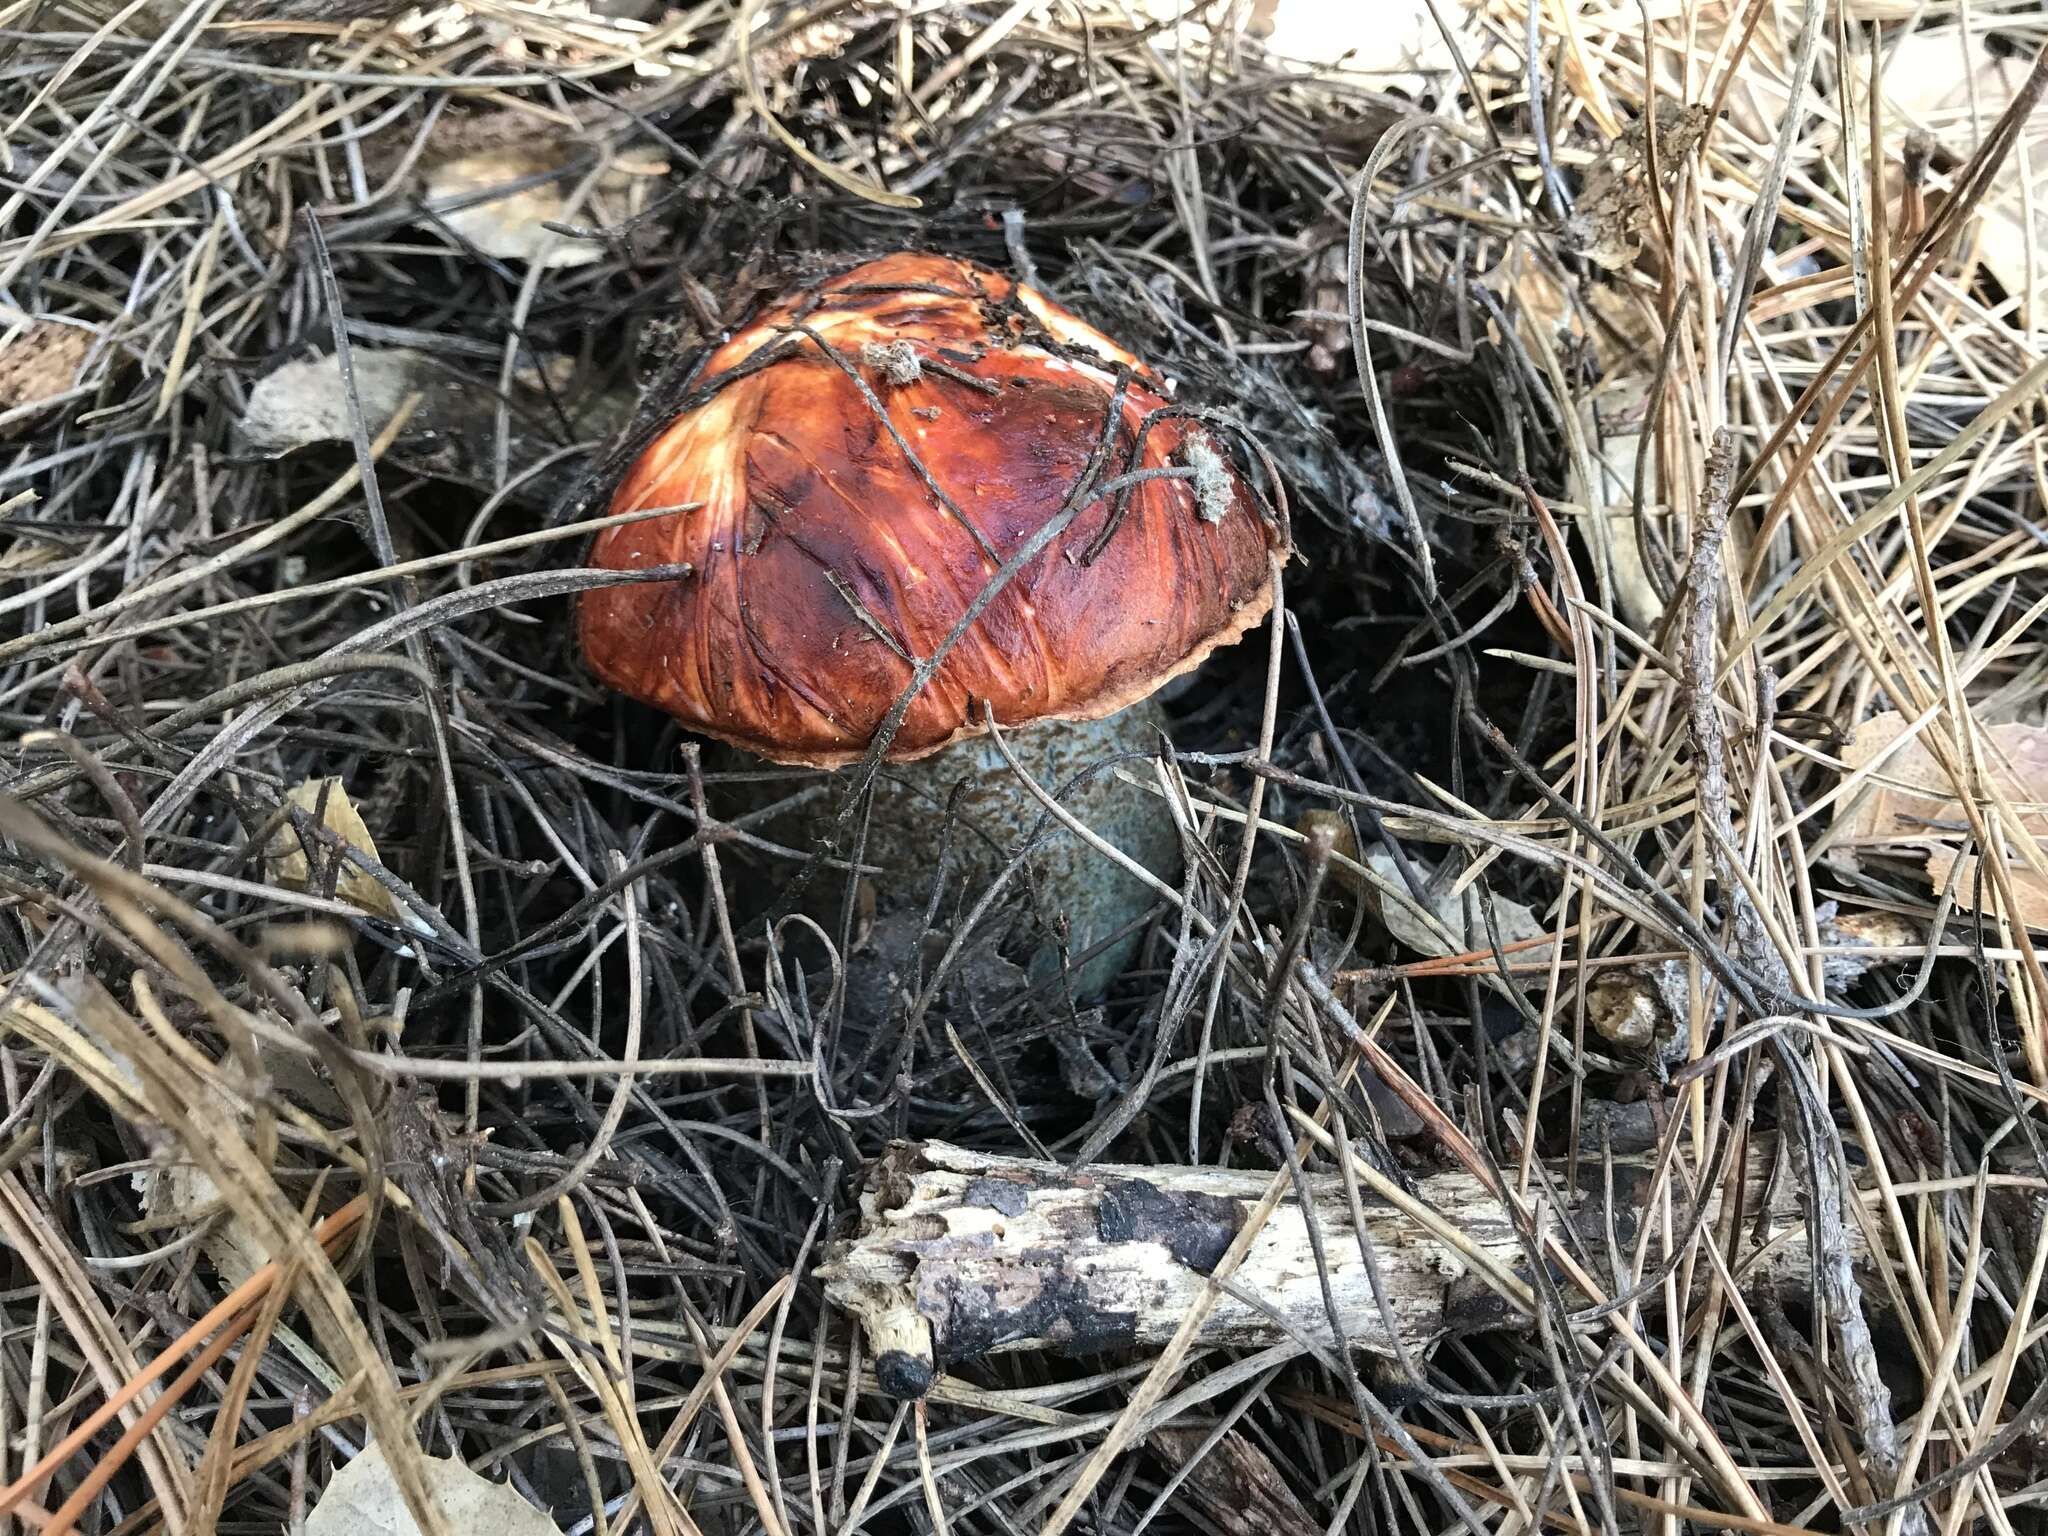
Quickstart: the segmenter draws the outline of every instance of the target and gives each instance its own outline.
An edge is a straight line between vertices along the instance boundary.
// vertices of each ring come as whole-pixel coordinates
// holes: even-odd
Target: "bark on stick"
[[[857,1235],[835,1246],[820,1272],[829,1299],[860,1322],[882,1386],[896,1396],[918,1396],[949,1366],[1000,1351],[1043,1350],[1077,1353],[1158,1346],[1170,1338],[1269,1182],[1271,1173],[1182,1167],[1093,1165],[1083,1171],[927,1142],[896,1144],[870,1176]],[[1376,1301],[1340,1177],[1313,1177],[1312,1202],[1345,1335],[1355,1347],[1392,1357],[1394,1333],[1411,1352],[1423,1352],[1449,1333],[1521,1326],[1527,1318],[1528,1251],[1504,1207],[1468,1174],[1439,1172],[1402,1187],[1382,1177],[1361,1187],[1366,1225],[1388,1305]],[[1204,1325],[1201,1344],[1261,1348],[1298,1333],[1325,1343],[1332,1337],[1303,1211],[1291,1193],[1270,1218]],[[1745,1288],[1803,1284],[1813,1271],[1795,1182],[1776,1173],[1776,1145],[1759,1140],[1739,1174],[1743,1210],[1734,1225],[1734,1271]],[[1549,1219],[1569,1221],[1591,1271],[1605,1277],[1632,1261],[1652,1170],[1639,1159],[1613,1163],[1611,1197],[1602,1165],[1588,1159],[1570,1209]],[[1703,1240],[1728,1240],[1722,1190],[1709,1195]],[[1853,1261],[1866,1258],[1858,1225],[1847,1222]],[[1645,1268],[1654,1273],[1664,1251],[1653,1233]],[[1680,1240],[1689,1213],[1674,1202]],[[1549,1187],[1561,1197],[1563,1170],[1557,1168]]]

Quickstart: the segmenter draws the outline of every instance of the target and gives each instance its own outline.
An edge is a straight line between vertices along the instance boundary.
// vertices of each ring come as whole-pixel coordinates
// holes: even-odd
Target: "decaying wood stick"
[[[896,1144],[870,1174],[857,1235],[836,1245],[819,1271],[829,1299],[860,1322],[885,1391],[917,1397],[949,1366],[999,1351],[1042,1350],[1082,1353],[1160,1345],[1175,1333],[1198,1291],[1272,1178],[1266,1171],[1093,1165],[1083,1171],[928,1142]],[[1382,1177],[1360,1192],[1388,1310],[1376,1302],[1339,1176],[1313,1177],[1311,1191],[1343,1331],[1355,1347],[1394,1356],[1393,1325],[1407,1350],[1422,1352],[1448,1334],[1516,1326],[1526,1314],[1527,1251],[1504,1208],[1469,1174],[1439,1172],[1401,1187]],[[1292,1195],[1275,1211],[1204,1326],[1203,1344],[1262,1348],[1297,1333],[1325,1344],[1333,1338],[1302,1209]],[[1776,1169],[1776,1143],[1759,1137],[1742,1172],[1743,1214],[1735,1229],[1733,1271],[1746,1287],[1803,1283],[1813,1272],[1796,1183]],[[1587,1160],[1569,1219],[1597,1273],[1609,1271],[1610,1240],[1626,1264],[1635,1251],[1651,1171],[1647,1161],[1615,1161],[1611,1203],[1599,1161]],[[1707,1240],[1725,1233],[1718,1192],[1708,1198]],[[1855,1263],[1867,1258],[1856,1222],[1846,1224]],[[1653,1236],[1645,1268],[1653,1272],[1663,1251]]]
[[[1174,1472],[1186,1474],[1180,1492],[1225,1536],[1322,1536],[1324,1525],[1308,1512],[1266,1452],[1241,1433],[1230,1431],[1204,1454],[1201,1447],[1209,1437],[1205,1430],[1164,1428],[1152,1434],[1147,1447]]]

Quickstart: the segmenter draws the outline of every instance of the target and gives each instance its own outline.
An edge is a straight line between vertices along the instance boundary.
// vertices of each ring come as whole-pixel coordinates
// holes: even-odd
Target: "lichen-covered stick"
[[[928,1142],[900,1144],[873,1170],[856,1236],[832,1249],[820,1271],[830,1299],[862,1324],[883,1390],[899,1396],[921,1396],[945,1368],[992,1353],[1027,1349],[1083,1353],[1161,1345],[1177,1331],[1199,1289],[1270,1182],[1271,1173],[1207,1168],[1092,1166],[1082,1171]],[[1462,1172],[1433,1174],[1406,1188],[1360,1160],[1357,1171],[1376,1196],[1365,1203],[1389,1308],[1382,1312],[1356,1244],[1330,1247],[1328,1275],[1347,1338],[1357,1347],[1392,1358],[1389,1317],[1408,1349],[1421,1352],[1451,1333],[1514,1325],[1527,1253],[1506,1212],[1477,1179]],[[1204,1325],[1202,1343],[1257,1349],[1296,1335],[1328,1342],[1332,1335],[1303,1212],[1291,1194],[1273,1213]],[[1770,1191],[1761,1209],[1743,1213],[1735,1268],[1745,1286],[1801,1285],[1812,1275],[1805,1227],[1793,1182],[1769,1176],[1776,1148],[1765,1139],[1752,1149],[1741,1188]],[[1604,1191],[1605,1170],[1588,1165],[1589,1189],[1573,1214],[1595,1251],[1605,1251],[1610,1220],[1625,1247],[1632,1243],[1651,1168],[1632,1159],[1615,1161],[1612,1211]],[[1351,1211],[1339,1177],[1310,1181],[1325,1229],[1348,1230]],[[1708,1223],[1722,1216],[1718,1194],[1709,1197]],[[1852,1223],[1853,1261],[1867,1257]]]

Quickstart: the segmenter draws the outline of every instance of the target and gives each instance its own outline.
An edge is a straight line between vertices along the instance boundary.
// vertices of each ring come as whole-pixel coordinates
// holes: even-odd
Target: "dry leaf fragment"
[[[1643,234],[1654,224],[1653,189],[1647,184],[1651,143],[1640,120],[1621,133],[1586,172],[1584,184],[1567,225],[1567,233],[1583,255],[1606,270],[1617,271],[1633,266],[1640,252]],[[1659,175],[1667,181],[1702,141],[1710,124],[1709,109],[1700,104],[1684,105],[1660,99],[1656,113],[1657,136],[1655,146]]]
[[[1670,1017],[1662,1005],[1651,980],[1633,968],[1605,972],[1586,990],[1586,1017],[1597,1035],[1612,1044],[1634,1050],[1647,1050],[1662,1035],[1668,1038],[1675,1032]]]
[[[1686,965],[1674,960],[1621,966],[1601,972],[1586,989],[1586,1015],[1593,1032],[1619,1049],[1651,1053],[1667,1067],[1683,1060],[1688,1049],[1686,1025],[1691,1015],[1691,983]],[[1910,952],[1925,941],[1926,933],[1900,916],[1882,911],[1839,915],[1834,903],[1823,903],[1817,911],[1824,997],[1839,999],[1871,969],[1904,963],[1898,951]],[[1726,996],[1715,989],[1707,1026],[1710,1035],[1726,1021]],[[1801,987],[1807,983],[1803,967],[1799,975]]]
[[[1601,971],[1586,988],[1586,1017],[1594,1033],[1624,1053],[1635,1053],[1664,1069],[1684,1060],[1689,1047],[1690,989],[1687,967],[1678,961],[1642,962]],[[1708,1024],[1711,1031],[1725,1016],[1725,999],[1716,993]]]
[[[248,448],[259,454],[278,455],[319,442],[348,440],[352,432],[347,398],[334,355],[285,362],[255,383],[238,426]],[[351,368],[359,413],[372,436],[384,427],[410,393],[425,393],[437,374],[424,354],[405,349],[358,348],[352,349]]]
[[[2029,60],[1993,51],[1988,30],[1948,25],[1903,33],[1890,44],[1884,61],[1883,92],[1892,122],[1887,126],[1901,141],[1911,129],[1927,129],[1947,155],[1959,161],[1970,153],[2016,95],[2027,74]],[[1974,240],[1964,246],[2008,294],[2020,297],[2022,324],[2038,325],[2041,285],[2048,280],[2048,214],[2037,191],[2033,200],[2035,270],[2029,272],[2027,214],[2017,167],[2028,164],[2038,168],[2048,150],[2048,129],[2039,115],[2022,130],[2025,152],[2013,154],[1979,206]]]
[[[1919,733],[1907,738],[1907,721],[1896,712],[1887,712],[1859,724],[1842,756],[1851,773],[1871,768],[1871,783],[1835,823],[1834,843],[1842,848],[1925,848],[1927,877],[1936,891],[1946,888],[1969,827],[1960,799]],[[1980,794],[1985,803],[2001,796],[2012,809],[2017,825],[2007,829],[2048,841],[2048,728],[2008,721],[1979,731],[1985,782]],[[2006,862],[2007,879],[2018,910],[2005,914],[2032,929],[2048,929],[2048,880],[2014,857]],[[1954,879],[1957,907],[1974,911],[1980,884],[1978,856],[1971,853]],[[1980,883],[1985,894],[1996,890],[1988,875]]]
[[[150,1101],[150,1087],[130,1056],[115,1043],[134,1028],[126,1007],[91,973],[77,972],[59,978],[53,989],[62,1011],[17,1001],[0,1021],[60,1060],[162,1154],[132,1176],[146,1217],[143,1231],[185,1230],[202,1221],[209,1224],[201,1243],[206,1254],[231,1289],[252,1275],[273,1256],[252,1225],[228,1206],[212,1178],[176,1154]],[[246,1136],[249,1117],[227,1090],[225,1075],[209,1082],[205,1116],[222,1136]]]
[[[1637,375],[1611,378],[1581,402],[1580,413],[1595,458],[1595,486],[1583,485],[1575,456],[1569,471],[1568,499],[1584,508],[1588,537],[1604,569],[1611,574],[1617,601],[1627,622],[1641,635],[1653,634],[1661,621],[1665,605],[1647,567],[1633,515],[1634,484],[1648,409],[1650,381]]]
[[[580,206],[572,211],[568,203],[583,175],[570,168],[573,152],[567,145],[501,146],[442,162],[426,175],[424,197],[437,209],[434,220],[489,257],[534,263],[550,270],[577,267],[602,260],[606,253],[603,243],[557,232],[548,224],[568,224],[590,228],[618,226],[644,209],[648,191],[667,169],[666,162],[642,156],[614,158]]]
[[[1927,942],[1927,931],[1897,914],[1880,910],[1837,915],[1833,903],[1824,903],[1819,910],[1824,982],[1830,997],[1842,996],[1848,987],[1876,966],[1902,964]],[[1882,953],[1889,950],[1903,951],[1905,956]]]
[[[421,1528],[409,1510],[381,1446],[373,1443],[336,1473],[305,1523],[306,1536],[419,1536]],[[553,1521],[509,1486],[490,1482],[457,1459],[421,1456],[419,1466],[426,1485],[453,1536],[561,1536]]]
[[[33,508],[39,499],[33,490],[25,490],[0,502],[0,533],[10,529],[18,530],[0,558],[0,572],[19,572],[37,569],[60,562],[67,553],[64,543],[36,531],[34,525],[16,516]]]
[[[1435,21],[1429,0],[1377,0],[1369,5],[1356,0],[1254,0],[1247,27],[1276,60],[1390,78],[1448,75],[1456,69],[1456,60]],[[1440,8],[1468,63],[1477,61],[1485,40],[1471,24],[1474,6],[1444,0]]]
[[[1844,764],[1853,772],[1875,765],[1871,787],[1834,823],[1836,845],[1921,844],[1959,838],[1967,824],[1954,788],[1925,744],[1924,731],[1901,743],[1908,722],[1897,712],[1885,712],[1859,724],[1843,753]],[[2022,826],[2038,838],[2048,838],[2048,729],[2015,721],[1981,729],[1987,799],[1994,789],[2013,805]]]
[[[211,1177],[186,1162],[175,1162],[166,1166],[149,1168],[133,1176],[150,1227],[181,1231],[201,1222],[209,1225],[200,1245],[220,1278],[230,1289],[242,1284],[276,1256],[252,1223],[229,1207]],[[245,1135],[248,1122],[223,1097],[220,1103],[222,1134]]]
[[[1461,942],[1466,933],[1466,890],[1456,889],[1450,880],[1439,881],[1426,863],[1410,860],[1428,895],[1431,912],[1453,941],[1449,943],[1407,902],[1382,896],[1381,915],[1390,935],[1414,952],[1433,957],[1486,949],[1489,942],[1482,911],[1475,903],[1470,946]],[[1510,962],[1518,965],[1547,963],[1550,951],[1548,943],[1512,949],[1515,944],[1544,937],[1546,931],[1530,907],[1495,893],[1491,901],[1500,941]],[[1407,888],[1390,854],[1377,849],[1363,860],[1388,890],[1405,893]]]
[[[362,817],[338,779],[305,780],[291,789],[286,797],[289,804],[320,820],[326,830],[368,858],[381,863],[376,845]],[[403,921],[398,907],[388,889],[351,861],[341,863],[335,886],[336,895],[369,913],[393,921]],[[313,889],[311,867],[298,833],[287,823],[273,835],[267,851],[272,880],[295,889]]]
[[[2016,909],[2004,915],[2033,931],[2048,931],[2048,878],[2016,860],[2009,860],[2004,868]],[[1963,859],[1961,870],[1955,875],[1955,902],[1960,909],[1976,910],[1980,887],[1980,858],[1973,854]],[[1946,888],[1958,857],[1952,848],[1941,847],[1929,852],[1925,871],[1932,887],[1938,891]],[[1989,872],[1982,874],[1981,889],[1986,913],[1996,911],[1998,899]]]
[[[1333,856],[1331,879],[1361,896],[1377,913],[1390,936],[1421,955],[1440,957],[1465,953],[1467,890],[1447,878],[1439,882],[1431,865],[1410,854],[1408,862],[1429,900],[1426,908],[1415,903],[1399,867],[1383,847],[1375,847],[1361,859],[1348,821],[1336,812],[1316,808],[1300,816],[1297,829],[1305,835],[1322,826],[1330,831]],[[1496,894],[1491,899],[1500,942],[1504,948],[1545,936],[1546,931],[1529,907]],[[1547,962],[1551,948],[1546,942],[1508,951],[1510,963]],[[1482,911],[1475,906],[1474,940],[1468,949],[1484,951],[1489,944]],[[1433,916],[1442,927],[1441,934],[1428,920]]]
[[[474,378],[418,349],[352,347],[351,369],[360,416],[372,436],[384,428],[409,396],[419,401],[385,460],[413,473],[489,491],[497,489],[497,414],[501,397],[493,384]],[[634,402],[631,390],[576,393],[574,360],[550,357],[514,376],[505,460],[517,500],[544,507],[581,469],[575,461],[551,462],[532,474],[526,469],[553,456],[564,446],[559,411],[567,405],[577,434],[601,438],[631,414]],[[240,446],[253,453],[277,457],[319,443],[348,441],[352,434],[349,402],[334,354],[284,362],[255,383],[238,425]]]
[[[155,1133],[159,1155],[132,1176],[145,1216],[143,1231],[183,1233],[197,1224],[205,1226],[200,1246],[222,1280],[232,1289],[249,1278],[276,1256],[254,1225],[231,1205],[213,1179]],[[204,1117],[220,1136],[246,1139],[250,1130],[248,1114],[229,1089],[230,1075],[226,1069],[205,1087]],[[120,1071],[140,1086],[142,1081],[129,1061],[102,1042]],[[102,988],[83,1018],[120,1005]],[[137,1091],[137,1104],[147,1104],[147,1092]],[[103,1026],[93,1034],[112,1034]]]
[[[1348,234],[1345,226],[1327,218],[1305,232],[1302,243],[1313,251],[1304,269],[1303,286],[1306,305],[1301,317],[1301,331],[1311,340],[1308,363],[1317,374],[1332,375],[1349,359],[1350,351],[1347,291]]]
[[[0,413],[52,399],[75,386],[78,370],[96,339],[93,332],[80,325],[45,319],[0,336]]]

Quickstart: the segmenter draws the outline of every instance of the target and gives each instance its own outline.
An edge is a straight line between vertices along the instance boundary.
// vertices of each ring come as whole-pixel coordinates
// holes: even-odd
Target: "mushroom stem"
[[[1096,721],[1043,722],[1004,731],[1001,748],[988,736],[970,738],[924,760],[888,766],[878,778],[865,858],[890,872],[878,888],[878,902],[928,904],[934,878],[947,880],[945,910],[970,909],[994,880],[1028,884],[1029,972],[1037,979],[1056,974],[1065,959],[1076,997],[1098,996],[1130,964],[1143,938],[1142,920],[1157,900],[1151,887],[1054,820],[1017,774],[1026,774],[1086,826],[1163,881],[1178,879],[1181,843],[1169,809],[1159,797],[1131,779],[1160,744],[1164,715],[1149,699]],[[934,868],[942,829],[952,817],[946,868]]]
[[[1017,775],[1026,774],[1086,827],[1162,881],[1175,882],[1181,869],[1181,843],[1171,812],[1161,798],[1134,780],[1150,775],[1145,758],[1158,750],[1166,717],[1149,698],[1099,720],[1038,722],[1003,730],[1001,748],[987,735],[968,738],[924,759],[884,765],[876,777],[861,861],[881,871],[871,878],[877,917],[931,910],[935,882],[944,881],[937,910],[941,926],[967,920],[993,884],[1003,887],[989,911],[1008,917],[1003,946],[1037,981],[1057,976],[1064,960],[1076,999],[1099,997],[1136,957],[1157,893],[1141,879],[1058,823]],[[811,846],[831,834],[838,812],[835,795],[806,805],[776,834],[796,846]],[[835,881],[813,887],[819,905],[836,914],[842,891]]]

